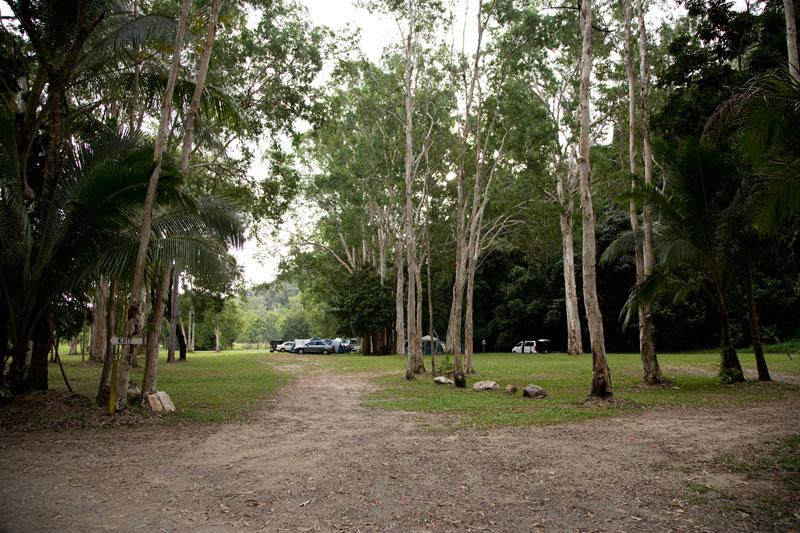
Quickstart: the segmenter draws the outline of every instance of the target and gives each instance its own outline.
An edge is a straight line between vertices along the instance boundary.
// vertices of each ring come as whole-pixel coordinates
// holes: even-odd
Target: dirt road
[[[0,435],[0,531],[159,531],[432,531],[645,531],[662,530],[727,531],[800,530],[800,492],[769,476],[752,479],[727,471],[718,460],[722,455],[747,456],[784,438],[800,429],[800,398],[733,411],[679,409],[553,427],[491,430],[431,430],[437,420],[424,414],[369,410],[359,404],[371,385],[362,377],[303,372],[297,382],[283,389],[254,421],[206,428],[156,427],[94,431],[10,433]]]

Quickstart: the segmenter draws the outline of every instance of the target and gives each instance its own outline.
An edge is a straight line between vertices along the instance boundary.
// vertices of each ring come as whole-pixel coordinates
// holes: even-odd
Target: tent
[[[445,353],[445,345],[437,337],[432,340],[430,335],[426,335],[422,337],[422,346],[424,355],[431,355],[434,349],[436,354]]]

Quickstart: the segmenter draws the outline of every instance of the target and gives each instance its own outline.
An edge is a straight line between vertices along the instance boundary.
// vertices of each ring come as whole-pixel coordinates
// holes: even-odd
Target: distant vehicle
[[[274,350],[280,352],[289,352],[294,348],[295,344],[293,341],[285,341],[275,346]]]
[[[277,340],[271,340],[269,341],[270,347],[270,352],[277,350],[277,347],[285,341]]]
[[[331,354],[333,350],[331,345],[320,339],[314,340],[312,339],[305,343],[294,347],[290,352],[299,354],[310,353],[319,353],[325,355]]]
[[[537,341],[533,340],[527,340],[525,341],[521,341],[516,345],[512,348],[511,353],[537,353]]]
[[[536,342],[537,351],[540,353],[549,353],[550,351],[552,342],[548,339],[538,339]]]

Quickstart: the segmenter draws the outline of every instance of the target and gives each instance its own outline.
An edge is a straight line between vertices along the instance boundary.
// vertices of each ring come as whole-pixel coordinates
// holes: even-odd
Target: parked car
[[[533,340],[527,340],[525,341],[521,341],[516,345],[512,348],[511,353],[537,353],[537,341]]]
[[[294,348],[295,344],[293,341],[285,341],[275,346],[275,351],[282,352],[289,352]]]
[[[292,349],[292,353],[302,354],[307,353],[319,353],[325,355],[331,354],[333,350],[331,345],[320,339],[315,340],[313,339],[303,344],[296,346]]]

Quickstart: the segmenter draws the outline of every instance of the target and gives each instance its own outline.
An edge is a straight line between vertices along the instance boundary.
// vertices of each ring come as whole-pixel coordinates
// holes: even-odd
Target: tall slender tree
[[[590,395],[601,398],[612,396],[612,384],[606,356],[602,318],[597,291],[595,225],[592,201],[592,191],[589,154],[591,133],[590,128],[590,87],[592,67],[592,0],[581,0],[580,23],[582,39],[579,112],[580,118],[580,136],[578,158],[580,178],[583,253],[582,258],[582,269],[584,304],[589,328],[593,367],[593,375]]]
[[[153,210],[161,171],[161,163],[165,148],[172,108],[173,93],[181,65],[181,57],[192,0],[183,0],[176,30],[171,67],[162,105],[158,131],[155,142],[154,157],[156,164],[151,176],[143,208],[140,241],[132,280],[125,332],[127,337],[136,337],[142,335],[137,326],[137,316],[141,311],[143,303],[141,293],[144,280],[148,247],[151,235]],[[127,408],[127,394],[129,374],[132,352],[132,345],[125,345],[122,352],[116,386],[117,409]]]

